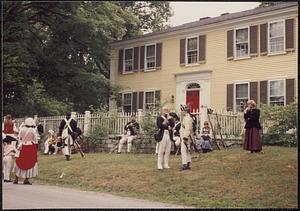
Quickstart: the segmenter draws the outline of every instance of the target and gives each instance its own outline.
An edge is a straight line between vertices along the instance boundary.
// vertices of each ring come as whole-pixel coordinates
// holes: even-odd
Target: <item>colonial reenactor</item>
[[[31,184],[28,179],[34,177],[38,175],[37,149],[35,145],[37,144],[36,134],[35,123],[33,119],[34,118],[27,118],[25,121],[25,126],[21,128],[20,133],[20,142],[17,149],[21,151],[16,159],[16,164],[14,170],[16,176],[14,182],[12,183],[17,184],[18,184],[18,180],[20,177],[25,179],[24,182],[25,185],[31,185]]]
[[[15,154],[17,150],[15,145],[14,145],[10,139],[6,139],[6,136],[3,141],[3,152],[2,150],[3,156],[3,170],[4,182],[11,182],[10,177],[10,175],[13,169],[15,160]]]
[[[127,152],[129,153],[131,150],[132,142],[137,136],[138,131],[139,129],[139,125],[136,121],[135,119],[135,115],[132,115],[131,118],[130,122],[127,123],[124,128],[125,130],[125,132],[121,139],[119,143],[118,149],[118,153],[121,153],[122,148],[124,143],[127,142]]]
[[[212,134],[212,131],[207,121],[205,121],[204,124],[204,126],[201,131],[201,140],[202,138],[201,148],[204,153],[211,151],[212,151],[213,148],[212,147],[210,143],[210,139],[211,139],[210,135]]]
[[[71,117],[71,113],[69,112],[66,113],[66,118],[61,121],[59,128],[59,136],[60,136],[62,141],[63,147],[62,151],[65,156],[67,161],[70,161],[71,159],[71,147],[74,143],[74,140],[78,137],[75,137],[75,131],[77,131],[77,122]]]
[[[44,154],[56,154],[58,150],[58,147],[56,145],[57,138],[53,130],[49,130],[48,133],[48,137],[44,144]]]
[[[10,115],[6,115],[5,118],[4,123],[2,125],[2,132],[6,135],[6,139],[10,141],[14,145],[16,146],[17,140],[18,129],[17,128],[14,121],[12,120],[12,116]]]
[[[164,107],[163,106],[161,115],[157,117],[157,126],[159,129],[158,135],[157,136],[159,144],[158,149],[158,157],[157,166],[158,170],[162,170],[164,168],[169,169],[169,159],[171,148],[171,142],[173,134],[174,121],[170,115],[169,117],[169,109],[168,107]]]
[[[262,148],[262,144],[261,137],[259,130],[261,130],[261,126],[259,122],[260,112],[260,110],[256,108],[256,104],[254,100],[249,100],[247,103],[247,107],[244,112],[245,128],[246,129],[245,133],[244,144],[243,146],[244,150],[248,150],[252,153],[256,153],[261,152]]]
[[[191,159],[191,147],[192,139],[194,134],[193,129],[193,120],[190,114],[190,108],[187,106],[185,106],[181,108],[181,110],[183,117],[181,124],[180,134],[181,138],[181,151],[182,165],[181,170],[185,170],[190,169]]]
[[[169,115],[174,119],[173,136],[174,147],[174,151],[177,150],[177,149],[180,145],[181,140],[180,137],[180,132],[181,124],[180,120],[178,116],[175,112],[171,112]]]

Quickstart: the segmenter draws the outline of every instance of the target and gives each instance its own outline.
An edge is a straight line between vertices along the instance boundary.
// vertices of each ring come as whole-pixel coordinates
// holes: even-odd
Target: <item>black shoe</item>
[[[186,168],[188,170],[192,169],[190,167],[190,162],[188,162]]]
[[[121,154],[121,152],[117,152],[117,154]]]
[[[5,183],[13,182],[11,180],[4,180]]]
[[[25,179],[23,183],[25,185],[32,185],[32,183],[31,183],[27,180]]]
[[[16,181],[13,181],[13,184],[18,184],[18,181],[14,180]]]
[[[188,169],[186,164],[183,164],[181,168],[180,167],[180,171],[183,171]]]
[[[70,161],[71,160],[70,155],[66,155],[66,161]]]

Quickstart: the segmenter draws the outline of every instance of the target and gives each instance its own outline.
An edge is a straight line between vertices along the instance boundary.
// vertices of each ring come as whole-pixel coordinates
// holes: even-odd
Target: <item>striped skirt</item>
[[[14,171],[16,176],[22,178],[29,178],[36,177],[38,174],[38,163],[36,163],[33,168],[27,169],[29,170],[24,170],[20,169],[16,164],[14,167]]]

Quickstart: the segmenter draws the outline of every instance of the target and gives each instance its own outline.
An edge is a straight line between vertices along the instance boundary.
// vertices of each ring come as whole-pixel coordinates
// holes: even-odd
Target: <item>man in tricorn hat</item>
[[[190,169],[191,159],[191,151],[190,151],[193,133],[193,120],[190,113],[190,109],[189,106],[185,105],[187,106],[181,106],[181,113],[183,117],[181,124],[180,134],[181,138],[181,151],[182,165],[180,170],[186,170]]]

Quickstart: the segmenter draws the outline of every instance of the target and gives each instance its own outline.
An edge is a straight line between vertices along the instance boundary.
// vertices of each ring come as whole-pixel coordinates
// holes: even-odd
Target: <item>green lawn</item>
[[[156,157],[152,154],[108,154],[104,153],[92,154],[86,154],[86,158],[81,158],[79,154],[73,155],[71,162],[65,162],[63,155],[49,156],[39,155],[39,176],[33,182],[69,187],[102,192],[108,192],[116,195],[134,197],[151,200],[191,206],[202,208],[227,208],[234,207],[271,208],[297,208],[297,148],[271,147],[263,147],[264,154],[251,154],[239,148],[233,148],[200,155],[199,159],[193,158],[192,170],[182,172],[178,171],[180,166],[180,156],[171,155],[170,162],[171,169],[160,171],[156,170]],[[58,178],[64,170],[65,175],[62,179]]]

